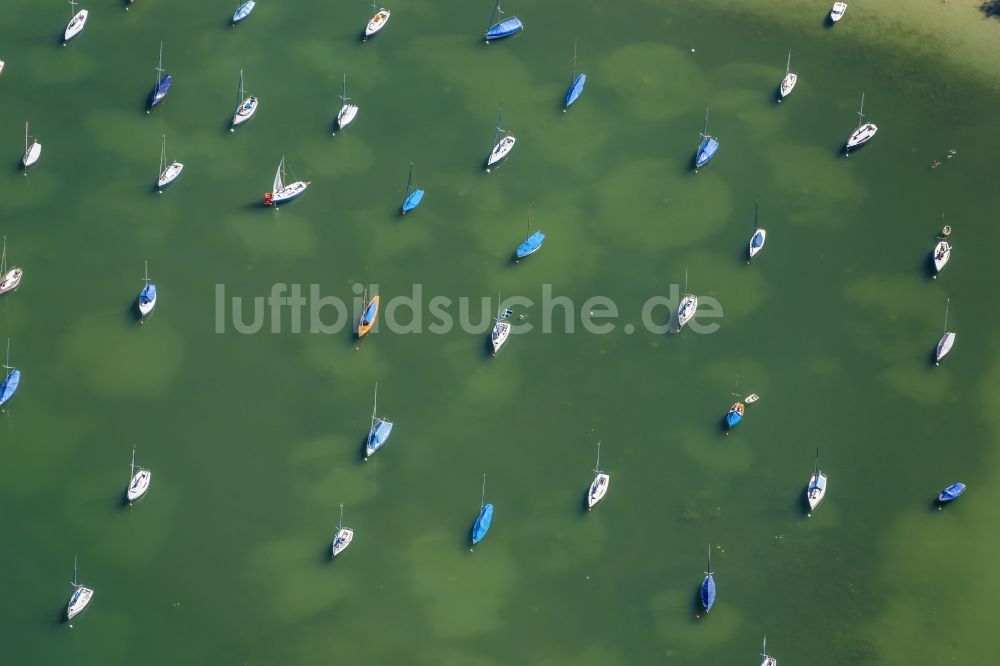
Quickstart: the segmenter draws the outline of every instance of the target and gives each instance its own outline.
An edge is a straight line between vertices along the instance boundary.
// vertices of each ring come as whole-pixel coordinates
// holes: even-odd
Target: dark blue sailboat
[[[566,93],[565,98],[563,111],[565,112],[567,108],[575,102],[583,92],[586,80],[586,76],[584,73],[576,74],[576,42],[574,46],[573,68],[571,78],[571,84]]]
[[[168,74],[163,77],[162,58],[162,40],[160,46],[160,53],[158,65],[156,68],[157,74],[157,81],[151,93],[149,103],[150,109],[161,103],[169,92],[172,82],[172,76]]]
[[[413,163],[411,163],[406,190],[406,195],[400,212],[402,216],[418,207],[422,201],[424,194],[424,190],[416,188],[411,189]]]
[[[700,597],[702,606],[706,613],[710,611],[715,601],[716,595],[716,587],[711,568],[711,547],[709,544],[708,559],[708,564],[705,578],[702,583],[700,591]]]
[[[726,420],[727,428],[731,429],[740,423],[743,417],[745,408],[744,403],[740,402],[736,402],[726,414]]]
[[[523,29],[523,24],[516,16],[506,19],[494,24],[493,21],[498,13],[503,13],[500,7],[500,0],[497,1],[489,22],[489,26],[485,34],[485,43],[488,45],[490,41],[505,38],[517,33]]]
[[[0,406],[5,405],[14,395],[18,389],[20,377],[20,371],[14,368],[9,365],[9,350],[10,344],[8,338],[7,345],[7,359],[3,367],[9,371],[0,385]]]
[[[714,156],[719,146],[719,141],[715,138],[707,134],[708,118],[708,109],[706,109],[705,127],[701,134],[702,140],[697,151],[695,159],[695,169],[700,168],[709,162]]]
[[[959,482],[949,486],[940,492],[938,499],[939,503],[944,504],[954,500],[966,491],[966,487],[964,483]]]
[[[471,535],[472,544],[475,545],[485,537],[490,527],[493,514],[493,504],[484,504],[485,494],[485,486],[486,476],[484,473],[483,478],[483,484],[481,500],[481,508],[473,525]]]

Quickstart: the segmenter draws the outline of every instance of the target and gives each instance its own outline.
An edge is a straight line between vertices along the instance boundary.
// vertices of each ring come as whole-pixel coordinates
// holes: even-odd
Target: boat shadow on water
[[[144,320],[139,311],[139,295],[136,295],[130,302],[125,313],[123,313],[127,322],[132,325],[141,324]]]

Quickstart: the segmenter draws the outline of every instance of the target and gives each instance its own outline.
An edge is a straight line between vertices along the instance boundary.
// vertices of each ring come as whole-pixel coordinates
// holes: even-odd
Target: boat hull
[[[164,189],[174,182],[180,175],[184,167],[183,163],[175,162],[170,165],[160,174],[157,184],[157,188],[161,190]]]
[[[797,82],[797,74],[792,72],[788,72],[782,81],[779,87],[779,94],[782,99],[789,95],[793,90]]]
[[[748,249],[749,259],[753,259],[763,248],[766,241],[766,231],[762,228],[756,230],[750,239]]]
[[[274,206],[282,203],[286,203],[301,196],[306,190],[310,183],[307,181],[296,181],[286,185],[279,190],[272,192],[272,197],[271,201]]]
[[[677,322],[679,331],[693,318],[696,313],[698,304],[698,297],[693,294],[685,294],[682,299],[677,310]]]
[[[169,92],[172,82],[172,75],[168,74],[161,79],[151,92],[149,104],[150,108],[154,107],[162,103]]]
[[[424,190],[420,189],[416,189],[406,198],[401,208],[401,214],[405,215],[407,213],[417,208],[420,204],[424,195]]]
[[[133,475],[126,492],[126,497],[128,502],[133,502],[139,499],[148,491],[151,480],[151,474],[150,470],[140,469]]]
[[[82,32],[86,24],[88,16],[88,10],[83,9],[79,11],[71,20],[68,24],[64,32],[64,42],[67,42]]]
[[[486,535],[491,525],[494,508],[492,504],[487,504],[481,508],[473,526],[471,536],[472,544],[474,545],[481,541]]]
[[[24,273],[20,267],[12,267],[0,280],[0,295],[17,289],[21,282]]]
[[[516,17],[511,17],[495,24],[488,29],[485,34],[485,40],[487,44],[491,41],[509,37],[519,32],[523,29],[523,23]]]
[[[700,592],[700,597],[703,609],[707,612],[709,612],[714,604],[716,596],[716,585],[713,577],[711,574],[707,574],[702,584]]]
[[[339,112],[337,118],[337,126],[341,131],[353,122],[358,112],[358,107],[354,105],[345,104]]]
[[[843,2],[836,2],[833,6],[830,13],[830,17],[831,21],[835,23],[839,21],[843,16],[847,8],[847,4]]]
[[[564,102],[564,108],[567,108],[573,104],[581,95],[584,89],[586,81],[586,75],[581,72],[576,78],[567,91]]]
[[[371,20],[368,23],[365,30],[365,38],[369,37],[381,31],[387,23],[391,15],[390,11],[383,8],[373,16]]]
[[[507,135],[497,144],[496,144],[487,160],[487,167],[490,167],[506,158],[515,144],[516,138],[511,135]]]
[[[719,144],[718,140],[713,137],[705,136],[699,146],[695,159],[695,167],[698,168],[702,167],[712,160],[717,151]]]
[[[593,507],[604,498],[609,488],[610,482],[610,478],[608,474],[602,473],[598,473],[595,477],[590,487],[587,499],[588,509]]]
[[[67,620],[71,620],[82,612],[88,606],[92,599],[94,591],[90,588],[80,585],[75,587],[74,591],[68,603],[65,616]]]
[[[877,132],[878,128],[874,123],[866,123],[854,131],[845,144],[845,149],[849,151],[862,145],[870,141]]]
[[[937,244],[933,253],[933,261],[935,273],[939,273],[947,264],[950,258],[951,246],[946,241],[942,241]]]
[[[352,542],[354,534],[353,530],[349,528],[340,528],[331,543],[331,557],[336,557],[344,551]]]
[[[11,400],[17,391],[19,386],[21,372],[16,369],[12,369],[0,384],[0,406],[4,405]]]
[[[232,23],[235,24],[240,22],[247,18],[253,10],[255,6],[255,0],[249,0],[238,6],[232,17]]]
[[[517,259],[522,259],[538,251],[542,245],[545,239],[545,234],[540,231],[536,231],[517,247],[515,253]]]
[[[743,417],[745,408],[743,403],[738,402],[733,405],[726,415],[726,422],[727,428],[731,429],[740,423]]]
[[[365,459],[367,459],[381,448],[386,443],[390,436],[393,428],[393,423],[380,419],[376,419],[370,431],[366,442]]]
[[[951,351],[957,336],[954,332],[945,332],[937,345],[935,355],[935,364],[938,365],[943,358]]]
[[[39,160],[42,149],[42,145],[35,140],[28,148],[25,152],[22,158],[22,166],[26,169],[35,164]]]
[[[371,331],[377,320],[379,310],[380,300],[379,295],[374,295],[367,305],[359,321],[357,332],[357,338],[361,338]]]
[[[245,99],[236,110],[232,119],[232,125],[235,126],[241,125],[252,118],[256,111],[258,106],[258,98],[251,96]]]
[[[955,483],[942,490],[938,497],[938,502],[942,504],[950,502],[954,500],[966,491],[966,487],[964,483]]]
[[[144,317],[150,314],[155,307],[157,299],[157,294],[155,284],[147,284],[140,293],[138,301],[138,308],[140,316]]]
[[[827,486],[827,476],[821,472],[812,475],[807,485],[806,494],[807,501],[810,512],[814,511],[824,499]]]

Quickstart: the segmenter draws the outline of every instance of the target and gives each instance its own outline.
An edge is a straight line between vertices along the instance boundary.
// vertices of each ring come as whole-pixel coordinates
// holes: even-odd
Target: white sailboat
[[[601,472],[599,463],[600,457],[600,440],[597,444],[597,460],[595,466],[595,477],[589,489],[587,499],[588,511],[605,497],[610,483],[610,477],[608,474]]]
[[[830,13],[830,18],[833,23],[838,22],[843,16],[847,9],[847,3],[839,1],[834,3]]]
[[[879,128],[873,123],[863,123],[864,114],[863,113],[864,94],[862,92],[860,108],[858,113],[859,117],[859,123],[857,129],[851,134],[846,143],[845,150],[849,153],[850,150],[866,143],[874,136]]]
[[[943,240],[937,243],[933,252],[933,262],[935,273],[932,277],[936,278],[938,273],[946,266],[950,258],[950,254],[952,249],[949,243]]]
[[[141,497],[148,491],[151,479],[151,472],[145,468],[139,467],[137,468],[135,462],[135,446],[133,446],[130,479],[126,492],[127,500],[130,504]]]
[[[83,31],[88,17],[88,11],[84,9],[74,13],[74,15],[65,28],[63,44],[65,46],[68,41]],[[68,0],[71,7],[71,12],[73,12],[77,3],[73,0]]]
[[[777,666],[777,662],[775,657],[767,655],[766,650],[766,633],[763,642],[761,656],[762,659],[761,666]]]
[[[311,183],[311,181],[303,181],[297,180],[287,184],[283,181],[286,175],[285,168],[285,158],[283,155],[274,179],[271,202],[275,205],[289,201],[301,195]]]
[[[168,166],[165,145],[165,136],[163,134],[161,144],[161,155],[159,175],[157,183],[158,192],[162,194],[163,189],[167,187],[177,179],[185,166],[181,162],[172,161]]]
[[[827,475],[822,472],[818,466],[819,448],[817,447],[814,472],[810,478],[806,490],[806,496],[809,507],[809,516],[819,505],[825,496],[827,485]]]
[[[749,241],[748,250],[748,260],[748,265],[752,260],[764,247],[766,240],[766,229],[759,227],[758,208],[758,202],[755,200],[755,214],[754,223],[755,229]]]
[[[39,160],[42,149],[42,145],[32,137],[29,136],[29,123],[26,121],[25,134],[25,150],[22,159],[22,165],[25,171]],[[29,138],[32,139],[29,145]]]
[[[13,266],[8,270],[7,266],[6,251],[6,238],[4,235],[3,240],[3,250],[2,259],[0,259],[0,295],[15,290],[19,285],[22,279],[23,273],[21,267]]]
[[[372,5],[373,16],[367,24],[364,35],[364,40],[382,30],[385,26],[390,18],[391,12],[384,8],[379,9],[376,13],[375,9],[376,5],[374,0],[373,0]]]
[[[250,119],[256,112],[258,105],[258,99],[253,96],[247,96],[244,87],[244,76],[243,71],[241,68],[239,88],[237,99],[238,104],[233,116],[231,123],[231,131],[235,131],[235,127],[242,124]]]
[[[338,530],[332,542],[331,549],[331,557],[335,557],[345,550],[351,543],[353,539],[354,533],[352,529],[343,527],[343,503],[340,507],[341,512],[338,526]]]
[[[780,85],[779,90],[780,96],[778,101],[780,102],[781,100],[792,92],[797,82],[797,74],[790,71],[790,61],[791,51],[789,51],[786,66],[786,73]]]
[[[935,365],[939,365],[941,360],[950,352],[954,344],[956,337],[956,333],[947,331],[948,311],[950,299],[946,299],[946,304],[944,333],[939,342],[936,348],[935,357]]]
[[[348,103],[350,98],[346,96],[346,72],[343,78],[343,91],[340,97],[342,101],[342,107],[339,112],[337,117],[336,124],[338,129],[342,130],[354,120],[358,111],[358,107]]]
[[[78,583],[77,578],[77,559],[75,556],[74,561],[74,571],[71,583],[73,590],[66,609],[66,617],[67,621],[71,620],[88,606],[95,590]]]
[[[494,146],[488,158],[486,171],[489,173],[492,166],[505,158],[511,151],[516,141],[514,136],[502,130],[502,107],[503,101],[501,98],[498,120],[494,142]],[[500,137],[501,132],[505,132],[503,138]]]
[[[506,342],[509,336],[511,328],[511,324],[506,320],[507,318],[501,310],[500,295],[498,291],[498,311],[494,326],[491,333],[492,354],[494,357]]]
[[[696,312],[698,303],[698,296],[687,292],[688,287],[687,268],[685,271],[685,292],[682,296],[681,301],[677,310],[677,333],[693,318]]]

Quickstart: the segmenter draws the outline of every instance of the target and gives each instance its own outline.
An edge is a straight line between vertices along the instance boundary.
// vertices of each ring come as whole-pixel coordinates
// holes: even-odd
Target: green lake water
[[[489,3],[399,2],[385,31],[365,44],[358,37],[371,12],[363,3],[260,1],[251,18],[234,30],[226,2],[90,2],[86,31],[65,49],[58,42],[70,12],[65,3],[14,1],[0,26],[0,156],[0,218],[10,260],[26,271],[21,289],[0,299],[0,324],[22,376],[20,391],[0,418],[0,662],[12,664],[378,664],[493,665],[756,664],[762,635],[781,664],[989,664],[1000,644],[990,625],[1000,589],[992,511],[1000,500],[993,400],[1000,388],[1000,350],[992,275],[1000,232],[994,220],[997,88],[931,58],[920,45],[884,50],[858,4],[835,29],[824,26],[825,6],[780,19],[758,2],[737,13],[726,2],[573,3],[507,0],[527,28],[509,41],[482,46]],[[294,332],[289,310],[255,334],[239,334],[218,292],[244,299],[243,319],[276,283],[312,285],[351,304],[367,280],[384,300],[380,329],[357,346],[348,327],[332,334]],[[721,313],[714,333],[658,334],[642,323],[643,304],[683,288],[686,270],[690,290]],[[471,323],[488,328],[498,290],[535,329],[513,335],[496,359],[486,355],[487,333],[460,330],[458,300],[473,299]],[[278,213],[260,204],[282,155],[310,190]],[[62,621],[75,554],[95,599],[71,629]],[[378,412],[396,423],[390,443],[367,463],[360,459],[378,381]],[[390,330],[388,303],[421,290],[422,334]],[[153,475],[150,492],[134,508],[122,507],[132,445]],[[504,127],[518,138],[510,159],[488,176],[483,171],[502,97]],[[592,296],[606,296],[620,312],[607,335],[584,331],[579,316]],[[808,519],[802,501],[818,444],[830,482],[824,505]],[[495,515],[488,537],[470,554],[468,539],[484,472]],[[612,488],[593,513],[582,511],[598,439]],[[838,151],[854,127],[860,94],[879,135],[848,159]],[[954,228],[952,261],[937,281],[926,271],[943,215]],[[261,107],[235,134],[228,131],[240,69]],[[145,114],[161,39],[174,86],[163,105]],[[141,328],[132,313],[147,261],[160,295],[156,312]],[[690,173],[707,106],[721,147],[709,167]],[[154,192],[162,134],[184,174],[163,196]],[[709,543],[719,595],[708,618],[694,618]],[[575,39],[587,90],[569,113],[561,113]],[[730,437],[719,426],[736,392],[762,396]],[[532,226],[548,235],[542,251],[515,266],[509,256],[526,234],[530,205]],[[948,298],[956,346],[939,368],[931,362]],[[18,167],[25,120],[45,149],[27,178]],[[540,305],[546,289],[573,302],[574,332],[558,308],[548,333]],[[410,161],[426,197],[417,212],[398,217]],[[433,334],[427,303],[433,296],[452,298],[452,330]],[[344,72],[358,120],[331,137]],[[341,503],[356,539],[342,557],[328,559]],[[756,200],[769,241],[759,259],[745,265]],[[790,98],[774,103],[788,48],[800,82]],[[958,480],[970,490],[944,512],[931,506],[938,490]]]

